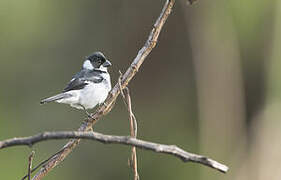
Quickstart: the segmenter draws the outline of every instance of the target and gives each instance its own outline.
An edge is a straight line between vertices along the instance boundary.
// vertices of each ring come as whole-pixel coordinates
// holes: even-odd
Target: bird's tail
[[[58,94],[54,96],[44,99],[40,101],[40,104],[43,104],[55,101],[66,98],[71,97],[71,95],[66,93],[62,93]]]

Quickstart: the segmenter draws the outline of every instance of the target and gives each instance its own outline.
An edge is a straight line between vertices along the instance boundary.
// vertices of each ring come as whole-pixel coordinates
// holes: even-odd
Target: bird
[[[111,89],[111,84],[110,75],[108,72],[107,68],[111,66],[111,62],[106,58],[102,52],[95,52],[85,58],[82,68],[79,72],[75,74],[66,86],[61,93],[44,99],[40,101],[40,104],[45,104],[51,102],[55,102],[59,103],[68,104],[72,107],[84,110],[88,116],[91,116],[87,110],[92,109],[97,105],[103,104],[108,95],[108,94]]]

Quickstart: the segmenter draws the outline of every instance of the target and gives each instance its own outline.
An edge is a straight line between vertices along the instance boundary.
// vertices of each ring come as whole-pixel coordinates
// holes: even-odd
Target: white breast
[[[90,109],[94,108],[97,104],[100,104],[104,102],[108,94],[108,93],[111,89],[111,85],[110,78],[109,74],[105,74],[103,75],[104,79],[101,83],[89,83],[81,92],[79,99],[79,104],[83,105],[86,109]]]

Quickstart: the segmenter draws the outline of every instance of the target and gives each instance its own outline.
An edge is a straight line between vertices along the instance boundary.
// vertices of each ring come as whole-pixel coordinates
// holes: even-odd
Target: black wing
[[[74,79],[68,83],[68,85],[64,88],[63,92],[66,92],[72,90],[78,90],[84,88],[88,83],[83,80],[79,78],[75,78],[77,79]]]
[[[73,78],[64,89],[63,92],[66,92],[72,90],[78,90],[83,88],[91,82],[94,83],[98,83],[102,82],[103,78],[100,74],[94,71],[85,70],[81,70],[80,72],[76,74]]]

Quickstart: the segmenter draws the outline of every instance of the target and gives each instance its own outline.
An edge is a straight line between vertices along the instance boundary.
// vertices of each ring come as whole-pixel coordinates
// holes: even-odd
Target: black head
[[[111,66],[111,64],[106,58],[103,54],[104,53],[98,52],[94,52],[94,53],[90,55],[85,59],[88,60],[89,60],[94,68],[98,69],[104,67],[106,68],[107,67]]]

